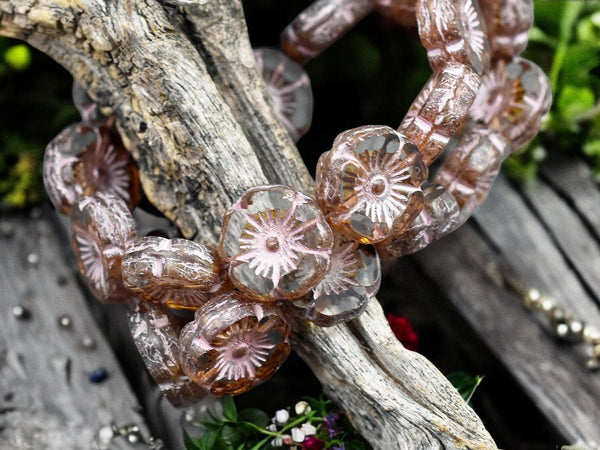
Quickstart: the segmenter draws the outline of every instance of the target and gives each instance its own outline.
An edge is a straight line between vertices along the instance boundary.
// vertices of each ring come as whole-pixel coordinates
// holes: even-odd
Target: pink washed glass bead
[[[98,104],[92,101],[92,100],[80,84],[75,81],[74,80],[72,88],[72,97],[74,105],[79,112],[84,122],[103,122],[107,119],[102,113]]]
[[[318,284],[310,294],[291,303],[293,314],[321,326],[330,326],[353,319],[362,313],[367,306],[369,301],[379,290],[381,279],[381,270],[379,258],[375,249],[372,245],[361,245],[354,241],[349,241],[337,234],[331,259],[331,267],[324,279]]]
[[[527,44],[529,31],[533,23],[534,15],[533,0],[479,0],[484,18],[485,17],[489,39],[491,46],[494,59],[502,58],[509,60],[522,53]]]
[[[317,0],[297,16],[291,24],[287,26],[282,35],[281,46],[287,55],[300,64],[304,64],[310,59],[318,55],[352,28],[373,9],[373,0]]]
[[[146,302],[136,302],[128,312],[128,326],[134,342],[143,361],[148,371],[167,400],[176,407],[186,407],[198,403],[209,394],[202,387],[192,381],[183,371],[181,367],[181,351],[177,326],[163,307]]]
[[[493,130],[501,133],[509,142],[513,150],[520,148],[536,135],[541,125],[541,119],[549,110],[552,100],[551,91],[547,77],[539,67],[530,61],[518,57],[508,63],[502,60],[496,62],[491,72],[484,77],[482,87],[475,100],[470,112],[472,119],[488,126]]]
[[[73,205],[71,220],[72,245],[77,259],[80,271],[95,296],[101,301],[108,303],[115,303],[127,300],[131,295],[123,285],[121,275],[121,260],[126,248],[136,237],[137,231],[135,222],[127,206],[123,200],[111,193],[99,192],[91,196],[84,197]]]
[[[297,142],[308,130],[312,121],[313,103],[313,98],[310,81],[304,69],[278,50],[267,48],[259,48],[254,50],[254,54],[259,72],[264,80],[268,92],[274,104],[279,117],[293,140]]]
[[[45,187],[52,202],[59,212],[66,214],[70,213],[73,203],[82,197],[100,191],[111,191],[125,200],[132,210],[141,198],[141,190],[136,166],[121,142],[112,125],[112,120],[104,124],[88,124],[82,123],[69,126],[50,142],[46,148],[43,173]]]
[[[219,290],[223,285],[222,267],[218,259],[216,251],[210,248],[186,239],[168,239],[156,236],[147,236],[136,239],[129,245],[122,261],[122,276],[124,286],[142,299],[177,309],[195,309],[206,302],[207,298]]]
[[[322,154],[317,165],[315,194],[318,202],[332,227],[344,235],[365,244],[378,242],[403,229],[412,222],[423,206],[423,196],[420,186],[427,176],[427,169],[416,146],[405,136],[386,126],[373,125],[360,127],[343,132],[337,136],[330,151]]]
[[[376,248],[379,255],[382,259],[394,258],[417,252],[434,242],[453,229],[459,215],[459,206],[452,194],[439,185],[427,182],[422,185],[425,201],[425,206],[413,222],[403,233],[391,237],[377,244]]]
[[[448,60],[468,65],[480,74],[487,72],[490,64],[490,46],[477,0],[417,0],[416,7],[416,14],[421,42],[427,51],[429,62],[434,71],[440,71]]]
[[[249,302],[238,293],[232,292],[215,297],[198,309],[195,314],[195,319],[183,328],[180,335],[183,370],[192,380],[202,386],[212,394],[216,396],[241,394],[271,377],[290,353],[290,346],[288,342],[289,328],[272,304]]]
[[[435,178],[434,182],[439,183],[452,194],[458,203],[460,210],[460,214],[453,228],[457,227],[465,222],[486,197],[498,173],[505,158],[509,155],[511,150],[510,146],[500,133],[495,132],[480,124],[472,124],[465,132],[457,145],[448,156]]]
[[[229,262],[229,277],[236,287],[250,296],[262,301],[269,301],[298,298],[308,293],[325,275],[329,267],[333,236],[332,231],[315,201],[290,187],[274,185],[256,187],[249,190],[229,209],[224,218],[218,250],[222,260]]]
[[[481,85],[481,78],[471,69],[466,65],[453,62],[450,62],[428,82],[411,107],[408,114],[412,119],[405,119],[399,130],[415,143],[423,155],[423,160],[428,167],[437,158],[452,137],[459,133],[468,120],[470,109]],[[422,107],[415,113],[421,101]]]
[[[375,10],[384,16],[394,20],[397,23],[406,28],[416,28],[417,24],[416,17],[416,0],[374,0]]]

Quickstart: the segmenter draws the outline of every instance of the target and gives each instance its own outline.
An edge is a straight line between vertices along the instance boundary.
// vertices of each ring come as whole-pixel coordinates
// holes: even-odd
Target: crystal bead
[[[419,251],[440,238],[454,228],[459,215],[459,207],[454,197],[447,191],[439,185],[425,182],[422,187],[424,195],[424,207],[410,226],[400,234],[394,235],[383,241],[376,244],[377,251],[382,259],[394,258]]]
[[[111,123],[101,124],[86,124],[82,123],[69,126],[50,142],[46,148],[43,173],[46,190],[54,206],[63,214],[69,214],[74,203],[82,197],[100,191],[110,191],[123,198],[132,210],[139,201],[141,194],[137,169],[129,154],[125,149]]]
[[[416,0],[374,0],[375,10],[384,16],[394,20],[397,23],[406,28],[416,28],[417,24],[416,17]]]
[[[447,61],[453,61],[467,65],[480,74],[489,71],[490,57],[490,46],[477,0],[416,0],[416,14],[420,39],[427,52],[429,62],[434,71],[440,71]]]
[[[94,102],[80,84],[74,81],[72,87],[72,97],[74,105],[81,115],[83,122],[102,122],[106,120],[106,118],[102,113],[98,104]]]
[[[429,166],[439,155],[452,137],[459,133],[468,120],[470,108],[481,85],[481,78],[468,66],[450,61],[440,72],[435,75],[434,80],[427,84],[407,114],[414,116],[410,122],[405,119],[399,130],[414,142],[422,153],[425,164]],[[423,102],[421,108],[416,112],[419,102]]]
[[[595,327],[591,325],[587,325],[584,327],[583,334],[583,339],[587,342],[596,345],[596,344],[600,344],[600,330],[599,330]]]
[[[502,57],[509,60],[518,55],[524,50],[527,44],[529,31],[533,23],[534,15],[533,0],[479,0],[482,12],[486,20],[487,31],[494,58]]]
[[[215,250],[186,239],[169,239],[153,236],[145,236],[137,239],[129,245],[122,261],[122,276],[124,286],[133,292],[142,299],[165,305],[176,309],[195,309],[206,301],[209,295],[219,290],[223,284],[223,278],[221,274],[221,267]]]
[[[297,142],[308,130],[311,124],[313,107],[313,99],[310,81],[304,69],[278,50],[267,48],[260,48],[253,50],[259,72],[264,80],[268,93],[282,122],[293,140]]]
[[[485,126],[474,124],[465,131],[456,147],[448,155],[435,178],[434,182],[441,185],[454,196],[460,208],[460,214],[455,224],[455,228],[466,221],[487,196],[504,160],[510,153],[510,147],[504,138],[500,134],[490,130]]]
[[[386,126],[373,125],[360,127],[343,132],[336,137],[331,150],[320,157],[316,173],[316,196],[332,227],[348,237],[365,244],[378,242],[392,234],[401,232],[419,213],[423,205],[423,196],[420,186],[427,176],[427,170],[415,145],[403,135]]]
[[[381,269],[378,255],[373,245],[361,245],[356,242],[346,240],[337,234],[331,260],[331,266],[325,278],[314,288],[313,292],[302,298],[294,301],[291,308],[295,315],[321,326],[329,326],[348,321],[360,315],[367,306],[369,301],[378,291],[381,280]]]
[[[484,76],[483,83],[471,109],[471,115],[472,119],[484,124],[493,130],[502,133],[515,151],[534,137],[540,127],[542,117],[549,110],[552,99],[548,79],[542,70],[532,62],[518,57],[508,63],[502,60],[497,61],[490,72]]]
[[[281,42],[282,48],[292,59],[301,64],[318,55],[336,41],[373,10],[372,0],[317,0],[297,16],[291,24],[287,26],[282,35]]]
[[[329,267],[333,236],[332,231],[315,201],[290,187],[273,185],[256,187],[249,190],[229,209],[224,218],[218,250],[222,261],[229,261],[229,277],[237,288],[258,300],[269,301],[298,298],[308,293],[325,275]]]
[[[184,407],[197,403],[206,396],[207,392],[198,385],[190,380],[183,372],[180,364],[181,352],[177,327],[168,314],[166,309],[160,306],[145,302],[137,302],[128,312],[128,324],[133,340],[146,367],[164,396],[176,407]]]
[[[121,275],[121,264],[122,256],[127,246],[136,236],[137,232],[135,222],[127,206],[123,200],[111,193],[99,192],[91,196],[86,196],[73,205],[73,210],[71,216],[72,245],[78,262],[79,269],[94,295],[100,300],[107,303],[114,303],[123,301],[130,297],[130,293],[123,285]]]
[[[289,327],[278,314],[275,307],[266,303],[255,303],[244,301],[240,294],[232,291],[218,296],[207,302],[196,311],[195,319],[183,328],[180,335],[183,371],[193,380],[214,395],[236,395],[247,391],[259,383],[269,379],[290,354],[290,346],[287,340],[289,333]]]

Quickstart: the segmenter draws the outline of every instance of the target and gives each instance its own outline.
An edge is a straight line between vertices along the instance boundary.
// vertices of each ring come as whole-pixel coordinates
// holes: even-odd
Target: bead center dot
[[[377,196],[381,195],[385,192],[386,188],[386,181],[382,178],[377,178],[371,181],[371,193]]]
[[[272,236],[266,239],[266,248],[271,251],[276,251],[278,250],[280,245],[277,237]]]
[[[248,348],[246,345],[242,345],[233,350],[232,354],[233,358],[239,359],[242,358],[246,356],[248,352]]]

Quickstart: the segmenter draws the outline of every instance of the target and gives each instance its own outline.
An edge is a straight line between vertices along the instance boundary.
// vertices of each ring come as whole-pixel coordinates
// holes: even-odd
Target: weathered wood
[[[232,51],[230,38],[222,33],[243,25],[239,19],[239,1],[184,1],[161,4],[154,1],[46,0],[0,0],[0,33],[26,40],[58,61],[102,104],[115,112],[124,135],[140,167],[144,190],[156,207],[179,225],[186,237],[195,237],[207,244],[216,243],[222,215],[233,199],[251,186],[268,183],[286,183],[310,192],[312,188],[297,152],[288,139],[279,140],[277,131],[263,139],[264,148],[252,148],[250,141],[259,142],[258,133],[243,133],[245,129],[269,125],[263,102],[255,105],[251,99],[266,96],[261,83],[253,83],[251,77],[226,78],[227,67],[249,64],[246,42],[242,53]],[[377,414],[358,414],[354,416],[355,425],[378,448],[495,448],[493,441],[477,417],[443,376],[419,355],[403,350],[398,342],[386,348],[394,353],[396,366],[387,366],[390,360],[379,356],[371,346],[381,343],[380,335],[389,341],[390,330],[374,301],[353,336],[346,325],[327,329],[312,327],[301,327],[295,338],[297,352],[312,367],[327,391],[343,406],[354,411],[377,410]],[[188,20],[190,14],[197,16],[191,27],[182,26],[175,12],[181,6]],[[403,380],[391,375],[398,366],[405,367]],[[229,9],[235,16],[222,26],[218,25]],[[222,89],[229,82],[235,85],[228,93]],[[227,102],[230,94],[242,99]],[[425,407],[420,403],[425,396],[429,400]],[[246,39],[245,32],[240,31],[238,39]],[[243,126],[239,121],[249,121],[252,126]],[[416,385],[426,392],[412,391]],[[218,75],[212,80],[210,70]],[[245,111],[241,118],[236,110]],[[353,357],[339,357],[345,353]]]
[[[69,264],[65,261],[55,227],[44,217],[33,220],[22,217],[9,216],[0,219],[1,234],[0,239],[0,315],[2,319],[0,330],[0,449],[82,449],[99,448],[98,432],[103,426],[137,424],[146,438],[149,434],[139,404],[131,390],[112,351],[91,315]],[[109,379],[96,385],[89,380],[90,373],[100,368],[108,369]],[[110,449],[140,448],[118,437],[110,442]],[[30,318],[19,319],[12,314],[13,306],[22,306],[30,312]],[[61,327],[57,319],[67,313],[73,321],[71,327]],[[91,338],[96,345],[91,349],[85,348],[83,338]]]

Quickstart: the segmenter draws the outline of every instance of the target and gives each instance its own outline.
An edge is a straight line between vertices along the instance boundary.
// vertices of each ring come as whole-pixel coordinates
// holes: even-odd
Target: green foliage
[[[10,68],[16,71],[23,71],[30,67],[31,61],[31,52],[28,46],[23,44],[19,44],[10,47],[5,51],[4,55],[4,59]]]
[[[484,377],[482,376],[472,376],[464,372],[460,371],[458,372],[454,372],[448,375],[447,378],[451,383],[458,391],[466,402],[468,403],[470,402],[475,391],[482,381]]]

